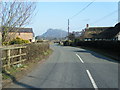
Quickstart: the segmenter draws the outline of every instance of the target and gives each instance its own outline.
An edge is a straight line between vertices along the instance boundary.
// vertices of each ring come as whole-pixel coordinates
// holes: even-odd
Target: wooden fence
[[[10,68],[13,65],[21,63],[27,60],[26,59],[22,59],[22,56],[25,56],[26,55],[26,53],[22,53],[22,49],[26,48],[26,46],[20,46],[20,47],[4,47],[2,48],[2,53],[3,51],[6,51],[6,56],[3,55],[4,57],[2,57],[2,62],[4,62],[5,59],[6,63],[2,65],[4,69],[6,67]],[[11,50],[18,50],[18,54],[15,55],[12,55]],[[19,58],[16,61],[11,61],[13,58]],[[3,54],[3,53],[2,54]]]

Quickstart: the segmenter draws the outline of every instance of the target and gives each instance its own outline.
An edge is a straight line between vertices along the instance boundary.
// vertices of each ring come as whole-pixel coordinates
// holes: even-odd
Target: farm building
[[[11,40],[17,37],[21,38],[25,40],[29,40],[31,43],[34,39],[34,33],[32,28],[15,28],[13,29],[9,28],[9,33],[7,39],[10,40]]]
[[[97,38],[107,40],[115,40],[120,41],[120,23],[119,23],[114,26],[116,27],[109,28],[99,34],[94,38]]]
[[[106,30],[106,29],[111,28],[113,27],[89,27],[88,23],[87,25],[83,32],[81,38],[82,36],[82,40],[89,41],[96,39],[95,37],[99,34]]]
[[[119,23],[114,26],[116,27],[86,27],[83,33],[82,34],[81,38],[83,38],[81,39],[85,41],[98,40],[120,40],[120,23]]]

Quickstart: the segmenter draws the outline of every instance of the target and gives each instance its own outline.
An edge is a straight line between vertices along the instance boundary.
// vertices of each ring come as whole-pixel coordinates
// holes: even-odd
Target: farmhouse
[[[119,23],[114,26],[116,27],[86,27],[81,37],[83,38],[81,39],[85,41],[98,40],[120,40],[120,23]]]
[[[34,38],[34,33],[32,28],[15,28],[13,29],[9,28],[9,32],[8,37],[7,39],[11,40],[17,37],[21,38],[25,40],[30,40],[28,41],[33,42]],[[10,29],[11,29],[11,30],[10,31]]]
[[[99,34],[94,38],[97,38],[107,40],[115,40],[120,41],[120,23],[119,23],[114,26],[116,27],[109,28]]]
[[[110,28],[113,28],[111,27],[89,27],[88,23],[87,26],[84,30],[84,33],[83,31],[81,38],[82,36],[82,40],[89,41],[97,39],[96,36],[98,36],[98,34],[99,34]]]

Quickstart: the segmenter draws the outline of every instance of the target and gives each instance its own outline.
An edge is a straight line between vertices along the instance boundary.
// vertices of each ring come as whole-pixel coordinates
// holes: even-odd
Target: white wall
[[[35,42],[35,37],[33,37],[32,40],[32,42]]]
[[[118,39],[120,42],[120,31],[118,35]]]

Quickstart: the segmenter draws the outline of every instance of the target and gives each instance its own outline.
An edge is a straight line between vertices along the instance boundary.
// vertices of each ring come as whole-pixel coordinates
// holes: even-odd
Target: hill
[[[58,39],[65,38],[67,36],[67,32],[63,30],[59,29],[48,29],[47,31],[40,36],[39,37],[39,38],[48,39]]]

